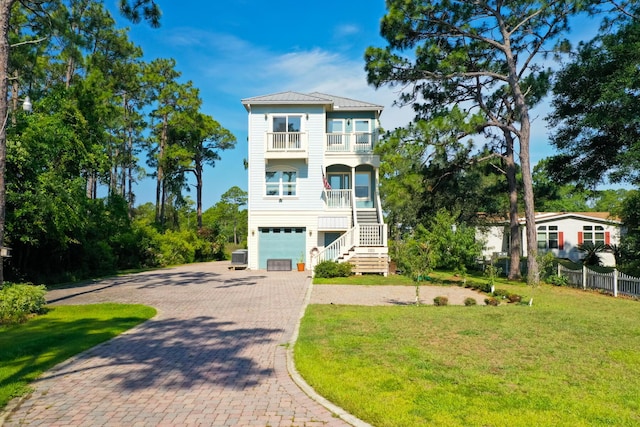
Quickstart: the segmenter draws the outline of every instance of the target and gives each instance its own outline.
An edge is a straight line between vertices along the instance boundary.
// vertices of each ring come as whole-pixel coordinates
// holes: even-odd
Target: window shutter
[[[583,232],[578,232],[578,245],[579,245],[583,243]]]
[[[606,245],[610,245],[610,232],[605,232],[605,243]]]
[[[564,250],[564,233],[562,232],[558,232],[558,246],[559,250]]]

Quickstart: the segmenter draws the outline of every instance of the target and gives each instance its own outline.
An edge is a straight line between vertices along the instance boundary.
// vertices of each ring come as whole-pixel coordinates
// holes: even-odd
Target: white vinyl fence
[[[580,270],[572,270],[558,263],[558,275],[566,277],[570,285],[576,287],[580,287],[584,289],[596,289],[603,290],[612,294],[616,297],[620,294],[635,297],[640,297],[640,278],[633,277],[620,272],[615,269],[609,273],[599,273],[592,270],[585,266]]]

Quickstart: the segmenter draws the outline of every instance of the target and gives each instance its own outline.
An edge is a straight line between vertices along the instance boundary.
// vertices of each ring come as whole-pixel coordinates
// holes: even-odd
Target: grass
[[[297,368],[306,380],[321,394],[353,414],[376,426],[598,426],[603,425],[634,426],[640,423],[640,302],[571,289],[543,285],[537,288],[499,283],[500,287],[534,298],[533,306],[447,306],[362,307],[331,305],[311,305],[304,316],[294,354]]]
[[[416,285],[410,277],[402,275],[394,275],[384,276],[377,274],[365,274],[361,275],[354,275],[347,277],[324,278],[314,277],[313,284],[339,284],[362,285],[376,286],[377,285],[391,285],[412,286]],[[449,271],[434,271],[429,273],[426,279],[420,282],[421,285],[462,285],[465,281],[468,283],[486,283],[489,279],[484,276],[482,272],[470,272],[464,277]],[[496,285],[513,285],[515,282],[510,282],[505,278],[496,278]]]
[[[4,326],[0,326],[0,408],[4,408],[10,399],[29,393],[29,383],[39,377],[43,372],[57,364],[79,353],[113,337],[154,316],[156,312],[153,308],[141,305],[108,303],[104,304],[73,306],[59,306],[51,308],[47,314],[36,317],[23,324]]]

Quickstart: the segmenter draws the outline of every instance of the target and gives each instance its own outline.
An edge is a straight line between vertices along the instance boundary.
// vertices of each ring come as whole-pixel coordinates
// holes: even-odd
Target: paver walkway
[[[158,315],[151,320],[48,371],[35,385],[35,392],[7,417],[5,425],[82,426],[171,426],[183,425],[232,426],[343,426],[347,424],[301,391],[289,376],[286,365],[286,346],[298,321],[311,280],[306,273],[227,270],[228,262],[198,264],[104,280],[85,287],[52,291],[47,295],[52,304],[83,304],[109,301],[146,304],[158,308]]]

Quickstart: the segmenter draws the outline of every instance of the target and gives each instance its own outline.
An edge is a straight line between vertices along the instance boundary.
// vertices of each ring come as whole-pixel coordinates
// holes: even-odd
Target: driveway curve
[[[123,334],[59,365],[47,372],[34,384],[34,393],[14,406],[5,421],[5,426],[161,426],[192,425],[215,426],[342,426],[349,425],[311,398],[294,383],[287,370],[286,347],[295,331],[311,282],[307,273],[230,270],[228,261],[190,265],[102,280],[86,286],[50,291],[47,296],[51,305],[109,302],[140,303],[155,307],[159,312],[154,318]]]

